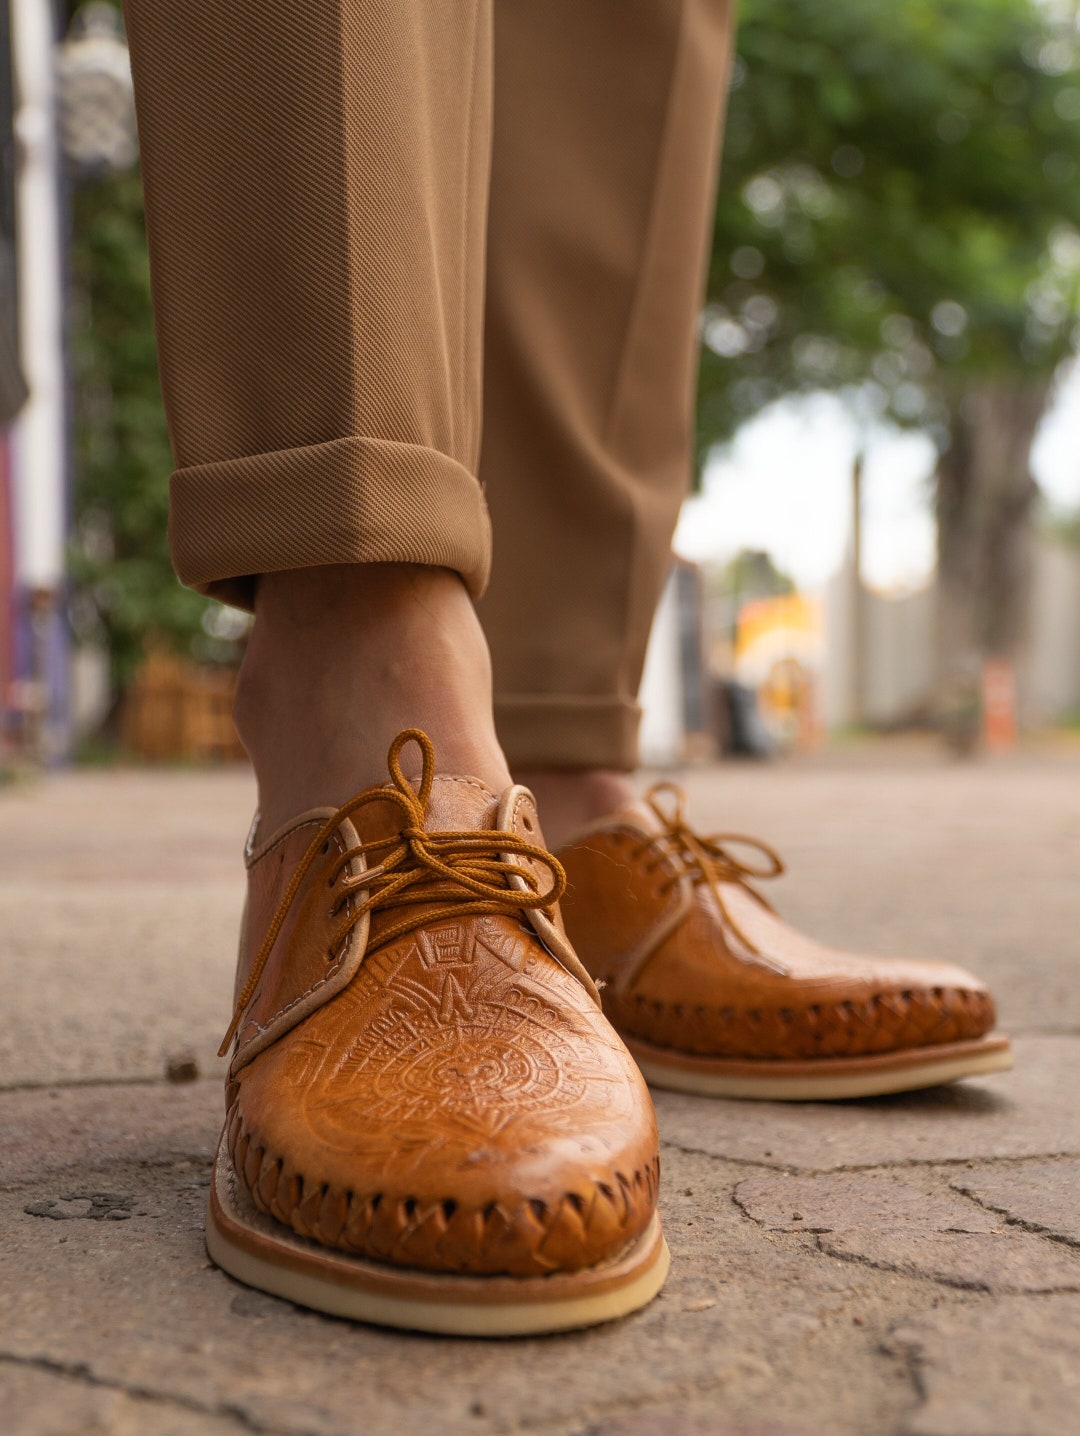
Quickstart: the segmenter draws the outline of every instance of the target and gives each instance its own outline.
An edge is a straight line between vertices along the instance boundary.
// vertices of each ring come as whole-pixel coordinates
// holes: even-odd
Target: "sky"
[[[709,462],[701,494],[686,501],[675,537],[675,551],[694,561],[724,561],[742,548],[763,549],[804,589],[818,588],[839,568],[850,540],[850,474],[856,446],[856,427],[840,400],[826,395],[776,404],[741,430],[731,446]],[[934,447],[924,435],[882,427],[871,432],[863,482],[863,546],[865,579],[872,588],[891,592],[922,586],[931,575],[934,558],[934,529],[931,508]],[[1033,472],[1049,502],[1058,510],[1080,509],[1080,363],[1065,379],[1036,439],[1032,455]]]

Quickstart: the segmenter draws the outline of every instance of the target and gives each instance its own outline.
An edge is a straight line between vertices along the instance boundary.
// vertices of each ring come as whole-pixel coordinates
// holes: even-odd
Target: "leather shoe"
[[[471,777],[437,776],[430,740],[412,729],[398,736],[389,753],[391,784],[362,793],[336,811],[313,810],[264,839],[256,831],[248,845],[249,895],[242,936],[226,1098],[227,1116],[212,1187],[207,1243],[214,1261],[244,1282],[323,1311],[416,1330],[503,1336],[589,1325],[634,1311],[657,1294],[669,1260],[656,1212],[659,1164],[656,1127],[648,1090],[626,1049],[601,1013],[597,991],[566,938],[557,906],[565,877],[544,848],[532,796],[516,785],[499,796]],[[423,753],[420,781],[405,778],[399,756],[410,741]]]
[[[558,854],[569,881],[562,907],[569,935],[590,973],[603,984],[604,1009],[652,1085],[713,1096],[793,1100],[862,1097],[922,1088],[1011,1067],[1009,1038],[990,1034],[996,1020],[992,996],[980,982],[957,966],[911,960],[880,960],[830,949],[796,932],[780,920],[753,884],[781,873],[783,863],[767,845],[736,835],[701,836],[685,821],[683,793],[672,783],[654,785],[644,800],[595,825]]]

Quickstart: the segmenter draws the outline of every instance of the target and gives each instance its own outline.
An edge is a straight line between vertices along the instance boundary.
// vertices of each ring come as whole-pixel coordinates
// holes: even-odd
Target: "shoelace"
[[[737,833],[701,835],[692,830],[685,817],[685,794],[675,783],[663,781],[650,786],[644,799],[664,830],[655,837],[640,844],[633,856],[642,856],[646,851],[665,852],[674,859],[678,870],[662,887],[666,892],[685,872],[696,883],[705,883],[711,890],[723,921],[751,953],[761,957],[760,949],[744,932],[732,915],[722,893],[721,884],[737,884],[768,911],[773,912],[771,904],[751,885],[752,881],[768,880],[781,876],[786,866],[773,848],[758,839]],[[756,866],[739,858],[730,845],[753,849],[765,856],[768,866]],[[672,799],[673,806],[669,812],[660,800],[665,794]]]
[[[331,953],[366,914],[388,909],[423,905],[424,911],[407,913],[383,930],[367,950],[373,951],[426,924],[468,914],[518,915],[528,910],[550,910],[565,892],[566,874],[552,853],[505,830],[424,831],[424,820],[435,774],[435,753],[430,738],[418,728],[400,732],[389,749],[388,766],[393,786],[370,788],[349,800],[324,822],[308,847],[282,895],[237,1002],[218,1055],[224,1056],[259,982],[290,909],[316,857],[327,852],[331,838],[343,820],[373,802],[397,804],[403,816],[398,833],[341,852],[327,882],[337,893],[330,915],[343,912],[352,893],[362,891],[366,897],[345,914],[328,945]],[[422,752],[422,772],[417,792],[405,778],[400,765],[400,752],[412,741]],[[511,854],[539,862],[551,873],[551,885],[543,889],[531,868],[511,861]],[[352,878],[344,875],[349,863],[361,856],[373,864]]]

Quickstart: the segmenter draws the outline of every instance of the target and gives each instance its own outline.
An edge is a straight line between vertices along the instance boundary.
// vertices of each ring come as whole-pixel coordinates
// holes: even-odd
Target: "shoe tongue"
[[[475,778],[447,776],[434,778],[425,816],[425,830],[430,832],[460,829],[491,829],[495,827],[498,808],[498,796]]]
[[[424,829],[428,832],[489,829],[494,827],[498,808],[497,796],[476,779],[445,776],[434,778],[424,818]],[[360,842],[365,844],[397,836],[407,821],[402,807],[388,798],[384,801],[372,801],[356,811],[351,819]],[[381,934],[401,919],[401,911],[388,908],[372,913],[369,944],[378,943]],[[412,912],[418,917],[426,909],[413,907]],[[378,860],[377,853],[370,860],[373,866]],[[418,780],[412,780],[413,789],[418,788]]]
[[[466,777],[436,776],[433,783],[423,822],[426,832],[484,829],[494,827],[498,804],[497,796],[478,780]],[[388,797],[386,801],[372,801],[352,814],[351,820],[362,844],[396,836],[407,821],[402,807]],[[418,787],[418,779],[411,780],[414,789]]]

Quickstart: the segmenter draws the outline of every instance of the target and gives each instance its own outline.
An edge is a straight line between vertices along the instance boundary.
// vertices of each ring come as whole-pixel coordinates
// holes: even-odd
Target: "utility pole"
[[[851,519],[852,533],[851,556],[851,636],[850,641],[851,713],[853,726],[861,726],[865,720],[866,702],[866,596],[862,578],[863,517],[862,508],[864,453],[861,444],[854,457],[851,482]]]

